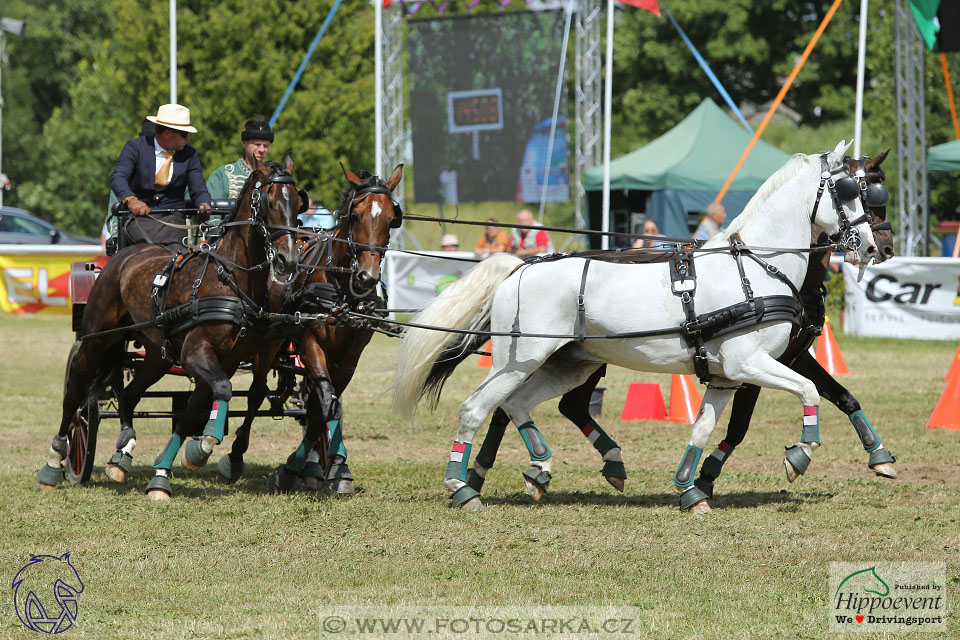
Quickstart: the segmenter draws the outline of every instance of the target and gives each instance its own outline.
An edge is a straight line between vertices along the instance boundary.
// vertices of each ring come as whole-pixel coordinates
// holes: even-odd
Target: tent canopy
[[[927,171],[960,171],[960,140],[954,140],[927,148]]]
[[[672,236],[689,235],[686,218],[688,212],[702,211],[720,190],[752,136],[741,125],[731,118],[710,98],[705,98],[700,105],[678,124],[655,140],[611,162],[611,191],[654,191],[647,203],[646,213],[658,222],[662,233]],[[728,222],[739,213],[756,190],[790,158],[789,154],[763,141],[758,140],[722,201],[728,213]],[[586,172],[584,182],[586,191],[601,191],[603,187],[603,166],[597,166]]]

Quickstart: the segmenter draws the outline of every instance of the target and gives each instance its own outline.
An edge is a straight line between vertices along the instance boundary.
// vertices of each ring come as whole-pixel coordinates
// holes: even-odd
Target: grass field
[[[847,418],[830,405],[822,410],[823,445],[806,475],[794,485],[786,483],[781,463],[784,445],[796,441],[800,431],[800,403],[786,393],[763,392],[752,431],[725,466],[711,515],[695,517],[680,513],[670,480],[690,434],[687,424],[618,421],[629,382],[657,381],[668,394],[670,378],[610,368],[602,423],[622,447],[629,477],[625,494],[618,494],[599,476],[600,460],[578,431],[559,415],[553,402],[534,414],[554,452],[554,480],[542,503],[532,504],[519,479],[528,459],[519,437],[511,431],[485,488],[486,511],[468,514],[448,509],[442,478],[460,403],[485,374],[469,359],[451,380],[436,413],[421,412],[415,424],[398,423],[391,414],[388,388],[396,343],[375,337],[345,398],[346,445],[361,494],[347,501],[303,492],[283,497],[265,494],[265,478],[300,438],[293,420],[257,422],[244,478],[232,487],[217,482],[215,463],[193,475],[175,467],[173,502],[149,505],[143,493],[153,459],[169,435],[169,421],[139,421],[134,475],[124,487],[109,483],[101,473],[117,434],[115,421],[102,424],[95,475],[90,484],[40,494],[34,481],[58,422],[64,363],[72,338],[67,317],[0,317],[0,571],[9,581],[33,554],[70,554],[85,584],[76,625],[61,637],[92,638],[309,638],[324,637],[319,616],[332,605],[459,606],[516,605],[535,612],[541,605],[599,606],[631,612],[633,638],[828,638],[829,562],[946,561],[949,638],[960,637],[960,493],[960,432],[923,428],[943,390],[955,343],[837,337],[851,374],[844,379],[897,459],[898,480],[876,478]],[[18,623],[8,590],[0,638],[36,637]]]

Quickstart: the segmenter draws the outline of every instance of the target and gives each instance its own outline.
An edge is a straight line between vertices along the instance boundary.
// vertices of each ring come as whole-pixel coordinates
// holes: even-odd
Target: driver
[[[134,216],[123,225],[130,243],[148,242],[157,244],[180,246],[187,230],[170,225],[185,225],[184,213],[172,211],[164,213],[164,209],[182,209],[186,207],[185,192],[189,186],[192,199],[200,209],[208,209],[211,201],[203,178],[201,161],[195,148],[187,144],[191,133],[196,133],[197,129],[190,125],[190,110],[179,104],[160,105],[156,116],[146,116],[155,126],[155,134],[128,140],[121,151],[110,179],[111,188],[121,202],[127,206]]]

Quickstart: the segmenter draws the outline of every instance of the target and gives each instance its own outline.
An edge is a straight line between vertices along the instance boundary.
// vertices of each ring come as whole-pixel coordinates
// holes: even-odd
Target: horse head
[[[845,163],[850,174],[856,176],[860,183],[861,193],[861,199],[866,210],[871,219],[870,221],[878,251],[874,258],[875,262],[879,263],[893,257],[895,253],[891,226],[887,219],[886,207],[889,197],[888,190],[884,183],[885,173],[880,165],[887,157],[890,149],[873,158],[866,157],[859,159],[845,158]]]
[[[343,197],[340,214],[339,238],[346,238],[351,256],[352,273],[350,277],[349,286],[352,294],[362,296],[373,290],[380,280],[380,265],[390,239],[390,230],[399,227],[402,222],[402,212],[392,193],[402,179],[402,163],[395,168],[386,182],[364,171],[355,173],[341,165],[349,186]]]
[[[246,183],[239,199],[237,219],[249,218],[261,231],[266,259],[269,263],[271,280],[280,285],[290,284],[294,279],[299,258],[296,245],[297,215],[306,209],[309,200],[306,191],[298,190],[293,175],[294,163],[291,154],[286,155],[283,166],[274,162],[263,164],[258,162]]]
[[[13,580],[11,587],[15,592],[14,597],[17,615],[22,623],[31,630],[46,633],[59,633],[70,627],[77,618],[78,610],[76,596],[84,591],[84,586],[77,570],[71,563],[69,553],[59,556],[43,555],[33,556],[27,564],[19,570]]]
[[[838,243],[843,251],[845,261],[865,267],[877,253],[877,248],[870,225],[870,218],[866,213],[860,195],[860,188],[855,178],[848,173],[843,164],[844,155],[849,145],[844,141],[840,141],[834,150],[819,157],[820,168],[819,187],[811,218],[811,222],[827,232],[833,242]],[[843,174],[838,178],[834,178],[839,174]]]

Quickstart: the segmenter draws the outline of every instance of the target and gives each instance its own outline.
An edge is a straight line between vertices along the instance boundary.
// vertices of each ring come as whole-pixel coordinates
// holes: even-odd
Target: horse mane
[[[810,164],[810,156],[799,153],[792,156],[785,164],[766,180],[751,198],[743,210],[730,224],[725,232],[719,234],[705,243],[704,247],[710,247],[726,245],[729,237],[743,228],[749,221],[763,206],[770,197],[785,184],[795,177]]]

